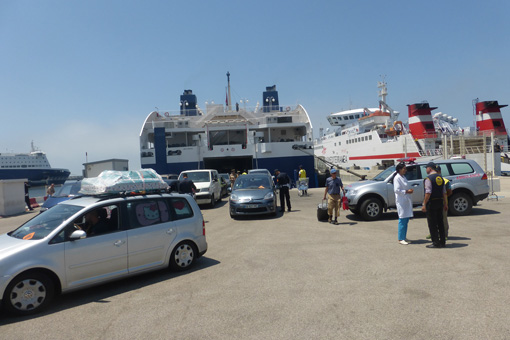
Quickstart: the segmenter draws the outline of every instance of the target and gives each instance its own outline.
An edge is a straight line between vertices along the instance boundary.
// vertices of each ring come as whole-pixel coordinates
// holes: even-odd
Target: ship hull
[[[53,168],[51,169],[0,169],[0,180],[23,179],[27,179],[32,186],[44,185],[48,185],[52,183],[57,185],[62,184],[66,181],[70,174],[70,170],[64,169]]]

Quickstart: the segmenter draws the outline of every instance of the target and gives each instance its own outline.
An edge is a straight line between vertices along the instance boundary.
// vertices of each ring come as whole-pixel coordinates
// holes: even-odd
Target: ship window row
[[[33,165],[2,165],[1,168],[34,168],[39,166]]]
[[[352,115],[340,117],[333,117],[333,120],[349,120],[358,119],[362,116],[359,114],[355,114],[357,115]]]
[[[351,139],[347,140],[347,144],[351,144],[361,142],[372,140],[372,135],[368,135],[370,136],[364,136]]]

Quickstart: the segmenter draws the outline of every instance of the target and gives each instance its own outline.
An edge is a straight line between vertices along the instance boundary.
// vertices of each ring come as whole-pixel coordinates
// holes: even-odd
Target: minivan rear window
[[[454,175],[459,175],[473,173],[474,171],[470,164],[468,163],[451,163],[451,167]]]

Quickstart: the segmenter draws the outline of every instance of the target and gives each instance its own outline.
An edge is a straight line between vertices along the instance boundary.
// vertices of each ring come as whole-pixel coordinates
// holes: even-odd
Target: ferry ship
[[[55,184],[63,184],[69,176],[70,172],[68,169],[56,168],[51,167],[45,153],[35,148],[32,141],[30,153],[0,153],[0,180],[19,179],[27,179],[32,186]]]
[[[508,150],[508,135],[499,109],[508,105],[499,105],[497,101],[474,102],[476,109],[476,129],[459,127],[457,119],[440,112],[432,114],[436,107],[432,107],[426,102],[408,105],[408,122],[403,122],[398,118],[399,112],[394,110],[386,103],[387,87],[385,81],[378,83],[380,101],[378,108],[363,108],[332,113],[328,118],[332,128],[321,132],[320,137],[314,141],[314,154],[319,158],[347,169],[370,169],[376,166],[380,168],[395,164],[398,160],[414,158],[418,161],[427,161],[439,158],[461,157],[474,159],[481,162],[480,155],[491,151],[494,144],[500,151]],[[499,156],[494,156],[487,167],[494,169],[496,175],[500,169]],[[328,166],[319,162],[318,168],[325,168]],[[487,163],[486,156],[483,161]]]
[[[182,171],[194,169],[215,169],[222,173],[229,173],[232,168],[242,172],[251,169],[267,169],[272,172],[277,169],[288,174],[292,179],[294,171],[301,165],[310,174],[314,173],[313,139],[312,126],[308,113],[302,105],[289,106],[281,105],[275,85],[266,88],[262,95],[262,107],[258,102],[253,109],[246,107],[246,99],[232,107],[230,96],[230,74],[228,72],[228,89],[225,104],[206,103],[204,111],[197,103],[197,96],[190,90],[185,90],[180,97],[180,110],[176,112],[161,110],[152,111],[145,119],[140,134],[141,168],[154,168],[160,175],[171,174],[178,174]],[[316,186],[315,181],[310,180],[310,187]],[[308,154],[302,151],[308,149]]]

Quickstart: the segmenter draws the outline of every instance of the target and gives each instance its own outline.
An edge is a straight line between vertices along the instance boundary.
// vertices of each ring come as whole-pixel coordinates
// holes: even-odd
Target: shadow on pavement
[[[150,286],[183,275],[188,275],[193,272],[211,267],[220,264],[219,261],[203,256],[195,263],[193,267],[182,272],[175,272],[168,269],[163,269],[148,273],[125,278],[70,293],[58,296],[57,295],[46,311],[33,315],[21,317],[7,315],[2,311],[0,315],[0,325],[11,324],[23,321],[29,320],[59,312],[90,303],[113,303],[110,301],[105,301],[114,296]]]

